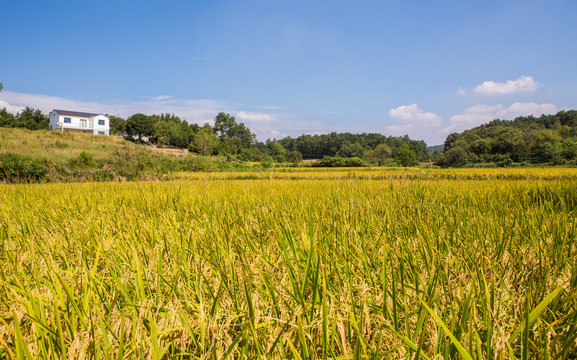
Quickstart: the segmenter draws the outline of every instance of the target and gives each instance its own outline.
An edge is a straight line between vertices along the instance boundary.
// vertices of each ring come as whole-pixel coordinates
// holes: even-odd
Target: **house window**
[[[100,125],[104,126],[105,124],[105,120],[98,120],[98,125]]]
[[[71,124],[71,118],[67,117],[64,117],[64,123],[67,124]]]
[[[103,131],[98,131],[98,135],[105,135],[105,132]]]
[[[87,120],[85,119],[80,119],[80,127],[84,127],[83,128],[87,127]]]

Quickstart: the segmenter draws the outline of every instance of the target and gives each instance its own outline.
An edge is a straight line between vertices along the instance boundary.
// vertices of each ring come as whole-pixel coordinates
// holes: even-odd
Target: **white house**
[[[110,121],[107,115],[81,112],[64,110],[60,110],[54,109],[50,115],[50,130],[73,132],[82,132],[97,135],[110,135]]]

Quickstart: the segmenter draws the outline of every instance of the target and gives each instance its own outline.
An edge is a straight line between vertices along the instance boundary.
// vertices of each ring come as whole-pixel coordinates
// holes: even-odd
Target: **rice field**
[[[577,169],[390,170],[296,169],[255,173],[175,174],[176,180],[160,182],[0,185],[0,359],[34,358],[107,359],[258,359],[546,359],[577,358]]]

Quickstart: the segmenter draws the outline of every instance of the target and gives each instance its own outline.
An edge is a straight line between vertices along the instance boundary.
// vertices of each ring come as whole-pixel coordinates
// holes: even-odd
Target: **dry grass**
[[[95,160],[102,160],[110,158],[117,152],[136,151],[145,151],[143,147],[134,144],[126,140],[119,136],[97,136],[81,133],[51,131],[45,130],[38,130],[34,131],[30,130],[15,128],[0,128],[0,153],[16,153],[36,157],[41,157],[52,161],[61,163],[70,161],[78,158],[81,152],[85,151],[91,153]]]

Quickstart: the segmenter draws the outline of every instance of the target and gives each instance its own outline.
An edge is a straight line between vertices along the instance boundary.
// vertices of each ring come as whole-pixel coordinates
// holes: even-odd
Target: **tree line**
[[[540,164],[559,165],[577,165],[577,111],[572,110],[568,111],[561,111],[554,115],[543,115],[537,118],[532,116],[518,117],[513,120],[503,120],[497,119],[488,123],[460,133],[452,133],[446,139],[442,156],[438,160],[438,164],[447,167],[455,167],[481,165],[493,165],[502,166]]]
[[[215,117],[213,125],[207,122],[203,125],[191,124],[173,114],[147,115],[139,113],[126,118],[110,115],[111,134],[123,134],[134,141],[149,142],[160,146],[188,148],[191,152],[207,156],[222,155],[244,161],[277,162],[299,162],[303,159],[322,159],[318,166],[355,166],[396,164],[409,167],[432,159],[424,141],[410,139],[407,135],[400,137],[387,136],[376,133],[351,134],[334,132],[320,135],[302,135],[296,138],[288,137],[258,142],[255,136],[245,124],[237,122],[234,116],[221,112]],[[505,166],[538,164],[561,165],[577,165],[577,111],[569,110],[550,115],[518,117],[513,120],[502,120],[498,119],[461,133],[452,133],[446,138],[443,151],[433,155],[433,159],[437,164],[446,167],[481,166]],[[40,110],[27,107],[15,115],[8,112],[6,108],[0,109],[0,127],[20,127],[32,130],[49,129],[49,117]]]
[[[411,166],[430,159],[425,142],[413,140],[407,136],[395,137],[372,133],[368,134],[332,133],[324,135],[303,135],[297,138],[269,139],[265,142],[258,142],[255,136],[245,124],[236,122],[236,118],[225,113],[219,113],[214,120],[214,125],[206,123],[202,126],[188,123],[173,114],[150,115],[136,114],[126,119],[124,131],[130,136],[138,140],[146,139],[160,145],[180,147],[187,147],[189,151],[204,155],[218,155],[235,156],[241,161],[298,162],[303,159],[324,159],[325,166],[361,166],[369,164],[383,165],[394,161],[403,166]],[[122,119],[115,118],[113,123],[120,124]],[[123,130],[117,127],[115,131]],[[356,159],[346,161],[342,159]]]
[[[333,133],[318,135],[302,135],[296,138],[287,137],[279,140],[280,144],[287,149],[299,151],[305,159],[315,159],[326,157],[355,158],[360,158],[370,163],[382,165],[392,160],[399,162],[408,163],[407,165],[414,165],[421,161],[426,161],[430,158],[425,141],[410,139],[407,135],[400,137],[387,136],[376,133],[368,133],[356,134],[331,132]]]
[[[372,133],[355,134],[347,133],[333,133],[322,135],[302,135],[296,138],[289,137],[258,142],[256,137],[244,123],[237,122],[234,116],[221,112],[215,117],[213,125],[206,123],[204,125],[192,124],[173,114],[148,115],[137,113],[125,119],[114,115],[109,116],[111,134],[124,135],[131,140],[139,142],[149,142],[159,146],[187,148],[192,152],[203,155],[222,155],[236,158],[243,161],[278,162],[290,162],[297,163],[304,159],[324,159],[319,165],[328,166],[365,166],[369,164],[382,165],[395,162],[403,166],[412,166],[429,159],[425,142],[411,139],[407,136],[395,137]],[[26,107],[23,111],[14,115],[7,112],[5,108],[0,111],[0,126],[9,127],[22,127],[32,130],[49,129],[49,117],[37,109]]]
[[[29,107],[26,107],[25,109],[15,115],[8,112],[6,108],[2,108],[0,111],[0,127],[12,127],[25,128],[31,130],[41,130],[49,128],[49,117],[40,110]]]

